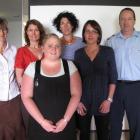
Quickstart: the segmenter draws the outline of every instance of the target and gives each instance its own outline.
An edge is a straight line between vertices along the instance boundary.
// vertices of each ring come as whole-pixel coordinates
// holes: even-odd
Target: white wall
[[[82,28],[85,22],[90,19],[94,19],[98,21],[102,28],[103,32],[103,36],[102,43],[110,36],[119,30],[118,19],[118,17],[120,10],[124,8],[124,6],[94,6],[96,5],[88,6],[76,6],[70,5],[68,6],[64,5],[60,5],[54,6],[51,5],[47,6],[31,6],[30,9],[30,18],[33,19],[33,18],[37,19],[43,23],[44,25],[48,30],[48,31],[55,32],[60,35],[52,25],[52,21],[57,15],[59,13],[63,11],[68,11],[72,12],[76,15],[80,22],[80,26],[77,32],[76,31],[76,35],[81,36]],[[138,15],[139,11],[140,11],[140,7],[132,7],[134,10],[136,14],[137,19],[136,22],[136,26],[135,24],[136,29],[140,30],[140,19]]]
[[[8,42],[11,44],[17,46],[15,47],[20,47],[22,44],[22,21],[8,21],[9,32],[8,37]]]
[[[126,7],[122,6],[97,6],[93,5],[89,6],[78,6],[70,5],[72,6],[60,5],[55,6],[53,5],[46,6],[48,5],[44,6],[31,6],[30,9],[30,18],[33,19],[37,19],[41,22],[42,22],[49,32],[54,32],[60,35],[52,25],[52,21],[57,15],[59,13],[63,11],[69,11],[74,13],[79,20],[80,26],[77,32],[76,31],[76,35],[81,36],[82,28],[85,22],[90,19],[95,19],[101,25],[103,33],[103,36],[102,43],[110,36],[116,32],[119,31],[118,18],[121,8],[122,9]],[[136,23],[135,28],[138,30],[140,30],[140,19],[138,14],[140,11],[140,7],[132,7],[136,14]],[[125,115],[125,118],[123,122],[123,129],[128,129],[128,125],[127,120]],[[94,124],[94,120],[93,118],[91,125],[91,129],[94,130],[96,129]]]

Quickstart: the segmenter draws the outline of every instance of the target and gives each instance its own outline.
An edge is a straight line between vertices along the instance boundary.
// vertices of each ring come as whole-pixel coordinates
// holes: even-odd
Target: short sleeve
[[[23,56],[23,52],[22,48],[19,48],[17,51],[15,62],[15,68],[20,68],[24,69],[25,66]]]
[[[71,76],[75,71],[76,73],[77,69],[73,62],[72,61],[68,61],[69,71]]]
[[[37,62],[33,62],[29,64],[25,70],[24,74],[25,74],[31,77],[32,78],[34,78],[35,72],[35,63]]]

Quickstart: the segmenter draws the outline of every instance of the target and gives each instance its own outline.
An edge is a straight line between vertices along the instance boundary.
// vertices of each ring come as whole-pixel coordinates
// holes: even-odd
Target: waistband
[[[131,84],[135,84],[140,83],[140,80],[133,81],[125,80],[117,80],[118,83]]]

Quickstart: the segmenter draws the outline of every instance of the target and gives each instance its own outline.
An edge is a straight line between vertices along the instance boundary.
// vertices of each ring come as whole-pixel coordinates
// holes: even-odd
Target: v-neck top
[[[38,59],[29,49],[27,45],[26,46],[19,48],[16,55],[15,68],[20,68],[25,70],[28,65],[32,62],[39,60]]]
[[[74,60],[77,67],[80,73],[82,81],[82,96],[81,100],[90,111],[93,114],[97,115],[101,115],[101,113],[99,111],[99,107],[102,102],[107,99],[108,95],[109,84],[116,83],[117,79],[117,73],[116,69],[115,58],[114,53],[112,48],[104,46],[100,46],[99,52],[98,53],[94,59],[92,61],[86,53],[85,48],[82,48],[77,51],[76,51]]]

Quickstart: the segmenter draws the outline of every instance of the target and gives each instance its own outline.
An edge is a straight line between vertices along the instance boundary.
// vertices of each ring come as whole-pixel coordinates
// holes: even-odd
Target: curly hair
[[[79,25],[79,21],[76,17],[72,12],[65,11],[60,13],[59,13],[56,18],[54,18],[53,22],[53,26],[55,26],[58,31],[62,33],[60,29],[60,23],[62,18],[67,18],[68,19],[70,23],[73,28],[72,27],[72,32],[75,32],[77,29]]]
[[[34,19],[30,20],[28,20],[24,29],[24,34],[25,40],[28,46],[29,44],[30,46],[30,41],[28,36],[27,33],[28,27],[32,24],[37,26],[40,33],[39,44],[40,45],[42,45],[42,42],[45,35],[45,31],[43,26],[38,20]]]

